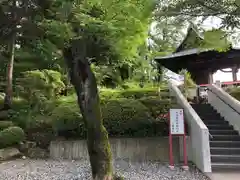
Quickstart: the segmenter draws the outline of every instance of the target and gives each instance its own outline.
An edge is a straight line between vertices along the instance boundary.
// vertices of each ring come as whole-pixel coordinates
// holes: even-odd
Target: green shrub
[[[79,108],[76,102],[76,99],[74,102],[73,99],[65,99],[65,101],[62,101],[53,111],[50,118],[52,119],[52,127],[55,133],[62,136],[70,136],[85,137],[85,130],[84,125],[81,114],[79,110]]]
[[[240,88],[230,88],[226,90],[229,94],[238,100],[240,100]]]
[[[105,65],[99,65],[97,66],[92,64],[91,67],[96,77],[97,83],[98,85],[106,87],[115,88],[121,83],[122,79],[119,71],[115,69]]]
[[[146,98],[141,98],[140,100],[151,112],[153,117],[156,118],[161,114],[164,114],[168,112],[171,106],[171,101],[168,99],[162,100],[155,97],[144,97]]]
[[[130,137],[143,136],[148,136],[153,135],[153,125],[155,120],[154,120],[150,114],[148,109],[140,102],[136,100],[130,99],[120,99],[116,100],[112,100],[108,102],[102,106],[102,112],[104,124],[110,136],[126,136]]]
[[[144,97],[155,96],[159,96],[158,88],[156,87],[154,88],[142,88],[132,89],[118,90],[104,89],[100,91],[100,96],[102,101],[110,100],[113,99],[124,98],[139,99]]]
[[[63,78],[60,72],[44,69],[46,70],[42,70],[28,71],[23,73],[22,76],[17,79],[17,91],[19,96],[23,97],[32,103],[38,102],[43,100],[50,99],[54,98],[59,95],[59,94],[65,87],[65,85],[62,80]]]
[[[10,127],[14,126],[13,122],[11,121],[0,121],[0,131]]]
[[[139,83],[139,82],[125,81],[125,82],[121,84],[121,88],[126,89],[136,89],[140,88]]]
[[[45,102],[40,105],[38,104],[34,105],[30,105],[25,102],[21,102],[15,103],[15,101],[13,107],[10,111],[9,109],[8,118],[8,119],[12,121],[13,123],[22,128],[25,129],[35,125],[37,122],[39,117],[45,116],[44,120],[49,118],[49,113],[55,108],[56,104],[54,101],[43,101]]]
[[[121,94],[123,98],[130,98],[139,99],[143,97],[153,96],[157,96],[159,95],[158,90],[158,88],[141,88],[137,89],[130,89],[123,91],[121,91]]]
[[[101,91],[100,89],[99,95],[101,99],[103,102],[106,101],[113,99],[123,98],[122,97],[121,90],[104,89],[103,89]]]
[[[25,138],[25,134],[23,130],[19,127],[10,127],[6,129],[4,129],[4,130],[0,132],[0,145],[2,148],[17,144],[24,140]]]
[[[26,136],[29,141],[33,141],[36,142],[37,146],[41,148],[48,148],[50,144],[50,143],[54,138],[54,133],[52,128],[52,124],[51,118],[45,115],[39,115],[34,117],[33,117],[32,121],[29,121],[28,125],[25,129]]]
[[[159,100],[160,96],[148,97],[151,95],[156,95],[156,88],[143,89],[139,89],[133,90],[115,90],[105,89],[100,92],[101,98],[101,107],[104,124],[105,125],[110,137],[123,136],[131,137],[156,136],[165,134],[166,124],[155,119],[160,113],[165,112],[170,102],[166,100]],[[76,94],[69,96],[61,96],[61,98],[44,101],[44,105],[42,109],[40,108],[35,109],[28,105],[23,101],[19,101],[19,105],[15,106],[9,114],[9,118],[12,122],[25,130],[28,139],[35,141],[42,147],[46,147],[49,145],[49,141],[56,135],[68,138],[75,138],[79,139],[86,138],[86,131],[81,114],[78,107]],[[125,96],[129,98],[121,98]]]
[[[123,137],[121,136],[130,137],[140,137],[161,135],[165,130],[165,125],[157,121],[152,117],[150,112],[147,107],[143,105],[140,101],[132,99],[116,99],[107,101],[101,105],[102,116],[104,124],[108,132],[110,137]],[[74,101],[70,100],[62,102],[55,108],[50,117],[52,120],[52,125],[54,132],[58,134],[58,136],[62,136],[66,138],[75,138],[79,139],[86,138],[86,131],[83,120],[79,112],[78,104]]]

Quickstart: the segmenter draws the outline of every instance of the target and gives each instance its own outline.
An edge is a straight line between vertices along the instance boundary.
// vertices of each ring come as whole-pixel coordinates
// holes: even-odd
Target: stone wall
[[[131,161],[154,161],[169,162],[169,148],[168,137],[154,137],[152,138],[111,138],[110,141],[112,151],[114,159],[127,159]],[[82,140],[77,141],[55,141],[51,142],[50,149],[50,157],[54,159],[68,159],[73,160],[84,159],[88,159],[88,155],[86,141]],[[180,147],[182,144],[178,137],[173,137],[173,150],[174,160],[176,163],[183,159],[182,157],[183,152]],[[188,147],[189,161],[191,161],[191,155],[189,141],[189,137],[187,140],[189,148]]]

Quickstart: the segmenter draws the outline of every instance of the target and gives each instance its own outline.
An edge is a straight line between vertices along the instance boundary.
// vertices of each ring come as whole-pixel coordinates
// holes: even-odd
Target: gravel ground
[[[91,176],[90,171],[90,167],[88,161],[71,161],[35,160],[15,160],[0,164],[0,180],[89,180]],[[204,175],[194,168],[192,166],[189,171],[184,171],[179,167],[175,167],[175,170],[170,170],[166,165],[154,162],[142,163],[129,163],[125,160],[116,160],[114,164],[115,164],[115,170],[127,179],[136,180],[209,180]]]

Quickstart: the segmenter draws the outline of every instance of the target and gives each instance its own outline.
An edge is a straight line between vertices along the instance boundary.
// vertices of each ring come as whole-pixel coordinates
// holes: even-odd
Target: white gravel
[[[80,161],[69,161],[37,160],[24,160],[20,159],[22,160],[17,160],[6,162],[0,164],[0,180],[87,180],[91,179],[90,168],[89,162],[84,160]],[[142,163],[129,163],[125,160],[116,160],[114,164],[115,164],[115,169],[117,173],[123,175],[126,179],[137,180],[209,180],[204,175],[194,168],[192,166],[189,171],[184,171],[179,167],[175,167],[175,170],[170,170],[166,165],[154,162]]]

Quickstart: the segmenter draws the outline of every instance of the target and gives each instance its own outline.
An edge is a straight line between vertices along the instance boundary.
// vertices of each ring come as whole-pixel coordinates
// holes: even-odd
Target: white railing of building
[[[208,101],[221,115],[222,116],[232,125],[233,125],[234,129],[238,131],[240,134],[240,102],[236,99],[230,95],[221,88],[219,86],[213,85],[209,85],[208,88]]]
[[[195,164],[202,172],[207,173],[212,173],[211,166],[210,146],[209,139],[209,132],[207,127],[206,126],[192,107],[188,102],[177,86],[170,80],[169,81],[169,85],[170,93],[177,99],[177,103],[184,109],[185,117],[186,120],[188,125],[190,135],[192,154],[192,160]]]

